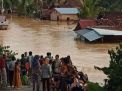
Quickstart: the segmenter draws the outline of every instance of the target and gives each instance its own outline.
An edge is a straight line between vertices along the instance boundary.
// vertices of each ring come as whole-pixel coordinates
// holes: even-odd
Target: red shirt
[[[5,67],[5,60],[2,58],[0,58],[0,69],[6,68]]]

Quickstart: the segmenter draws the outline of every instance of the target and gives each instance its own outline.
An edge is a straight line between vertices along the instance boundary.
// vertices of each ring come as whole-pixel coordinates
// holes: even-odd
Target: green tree
[[[103,7],[105,11],[122,11],[122,0],[101,0],[99,4],[99,6]]]
[[[7,54],[9,57],[10,58],[16,55],[18,54],[16,53],[11,50],[10,51],[10,46],[4,46],[0,45],[0,56],[4,54]]]
[[[116,48],[116,50],[112,50],[114,49],[108,51],[108,52],[110,56],[110,63],[108,67],[98,68],[100,67],[95,67],[95,68],[104,72],[104,74],[106,74],[108,78],[107,81],[106,85],[104,86],[106,87],[108,91],[122,91],[122,44],[120,44],[119,47]]]
[[[81,18],[95,18],[97,14],[101,11],[101,7],[98,6],[100,5],[98,5],[100,1],[101,0],[80,0],[82,6],[81,7],[81,16],[80,14]]]

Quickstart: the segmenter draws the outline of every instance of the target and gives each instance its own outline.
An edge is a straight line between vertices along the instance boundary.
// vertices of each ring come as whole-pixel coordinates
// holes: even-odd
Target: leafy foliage
[[[34,16],[38,14],[40,17],[42,14],[42,12],[44,8],[45,5],[47,8],[54,7],[62,6],[64,3],[70,1],[68,0],[3,0],[4,2],[4,8],[6,11],[9,10],[17,12],[17,14],[21,15],[32,16],[30,17]],[[102,11],[120,11],[121,13],[122,9],[122,0],[78,0],[81,1],[81,10],[80,8],[81,12],[80,17],[83,18],[95,18],[98,13]],[[2,2],[1,1],[1,0],[0,1],[0,6]]]
[[[80,17],[83,18],[95,18],[100,12],[109,11],[107,12],[111,11],[109,12],[113,11],[112,12],[116,11],[121,12],[122,10],[122,0],[80,0],[80,1],[82,5],[81,6],[81,10],[80,8],[81,12]]]
[[[101,0],[99,4],[99,6],[103,7],[105,11],[121,11],[122,9],[122,0]]]
[[[108,51],[108,53],[110,56],[110,62],[109,67],[102,67],[104,68],[95,67],[95,68],[104,72],[107,76],[108,77],[106,86],[105,86],[108,90],[109,91],[122,91],[122,44],[120,44],[119,47],[116,48],[116,50],[112,50],[114,49]]]
[[[92,18],[96,17],[96,16],[100,11],[101,10],[99,6],[98,5],[100,1],[101,0],[80,0],[82,5],[81,10],[81,17],[86,18]]]
[[[18,54],[16,53],[11,50],[10,51],[10,46],[4,46],[0,45],[0,56],[4,54],[6,54],[6,55],[10,57],[8,58],[11,58],[16,55]]]
[[[97,83],[88,82],[88,91],[107,91],[102,87],[98,85],[100,84]]]

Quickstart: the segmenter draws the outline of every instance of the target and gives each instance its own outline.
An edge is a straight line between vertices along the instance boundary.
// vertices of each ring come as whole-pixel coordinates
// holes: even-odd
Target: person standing
[[[22,54],[21,57],[20,62],[21,60],[21,73],[22,83],[23,85],[27,85],[27,76],[26,63],[26,59],[24,58],[24,54]]]
[[[59,91],[60,81],[60,70],[61,62],[59,58],[59,55],[56,55],[54,61],[52,63],[52,67],[53,75],[54,81],[53,79],[54,84],[53,87],[54,85],[53,90],[57,89],[55,90],[58,91]]]
[[[42,66],[42,79],[43,91],[46,91],[47,88],[47,91],[50,91],[50,80],[52,73],[51,65],[49,63],[49,58],[45,58],[45,59]]]
[[[6,58],[4,54],[0,56],[0,72],[1,78],[1,82],[4,88],[5,87],[7,86],[7,79],[6,66],[6,61],[5,63]]]
[[[41,68],[39,60],[39,56],[37,55],[35,55],[33,60],[32,63],[32,81],[33,87],[33,91],[39,91],[40,90],[40,86],[41,74]]]
[[[32,52],[30,50],[28,58],[30,69],[31,69],[33,58],[34,58]]]
[[[32,62],[34,58],[33,55],[34,54],[30,51],[29,50],[29,55],[27,59],[29,68],[28,69],[28,75],[29,79],[32,73],[32,69],[31,65],[32,67]]]
[[[18,62],[16,62],[15,65],[14,72],[14,76],[13,80],[14,88],[20,88],[22,84],[21,82],[20,71],[20,66]]]
[[[14,70],[15,66],[15,62],[16,58],[15,59],[14,55],[8,64],[8,68],[9,76],[9,83],[12,88],[13,82]]]
[[[54,61],[52,63],[52,69],[54,74],[59,74],[60,72],[60,62],[61,64],[59,57],[59,55],[56,55]]]
[[[46,58],[50,59],[49,60],[49,64],[51,65],[53,61],[53,58],[51,52],[47,52],[47,54]]]

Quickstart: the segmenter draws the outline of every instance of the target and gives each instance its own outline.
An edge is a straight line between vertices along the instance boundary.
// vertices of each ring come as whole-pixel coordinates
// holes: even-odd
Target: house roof
[[[86,28],[84,29],[75,31],[77,34],[83,37],[89,41],[92,42],[90,41],[94,41],[101,38],[105,36],[122,36],[122,31],[112,30],[107,29],[93,28]]]
[[[77,8],[55,8],[55,10],[61,14],[78,14],[79,12]]]
[[[119,35],[117,36],[121,35],[122,37],[122,31],[113,30],[107,29],[94,28],[92,28],[92,29],[101,35],[112,35],[116,36]]]
[[[76,31],[75,32],[79,35],[83,37],[89,41],[93,41],[103,37],[103,36],[99,34],[93,30],[91,29],[86,29],[88,28]]]
[[[78,22],[76,28],[73,30],[75,31],[83,29],[88,27],[92,27],[96,26],[96,20],[86,19],[84,20],[83,18],[82,20],[78,20],[80,21]]]

